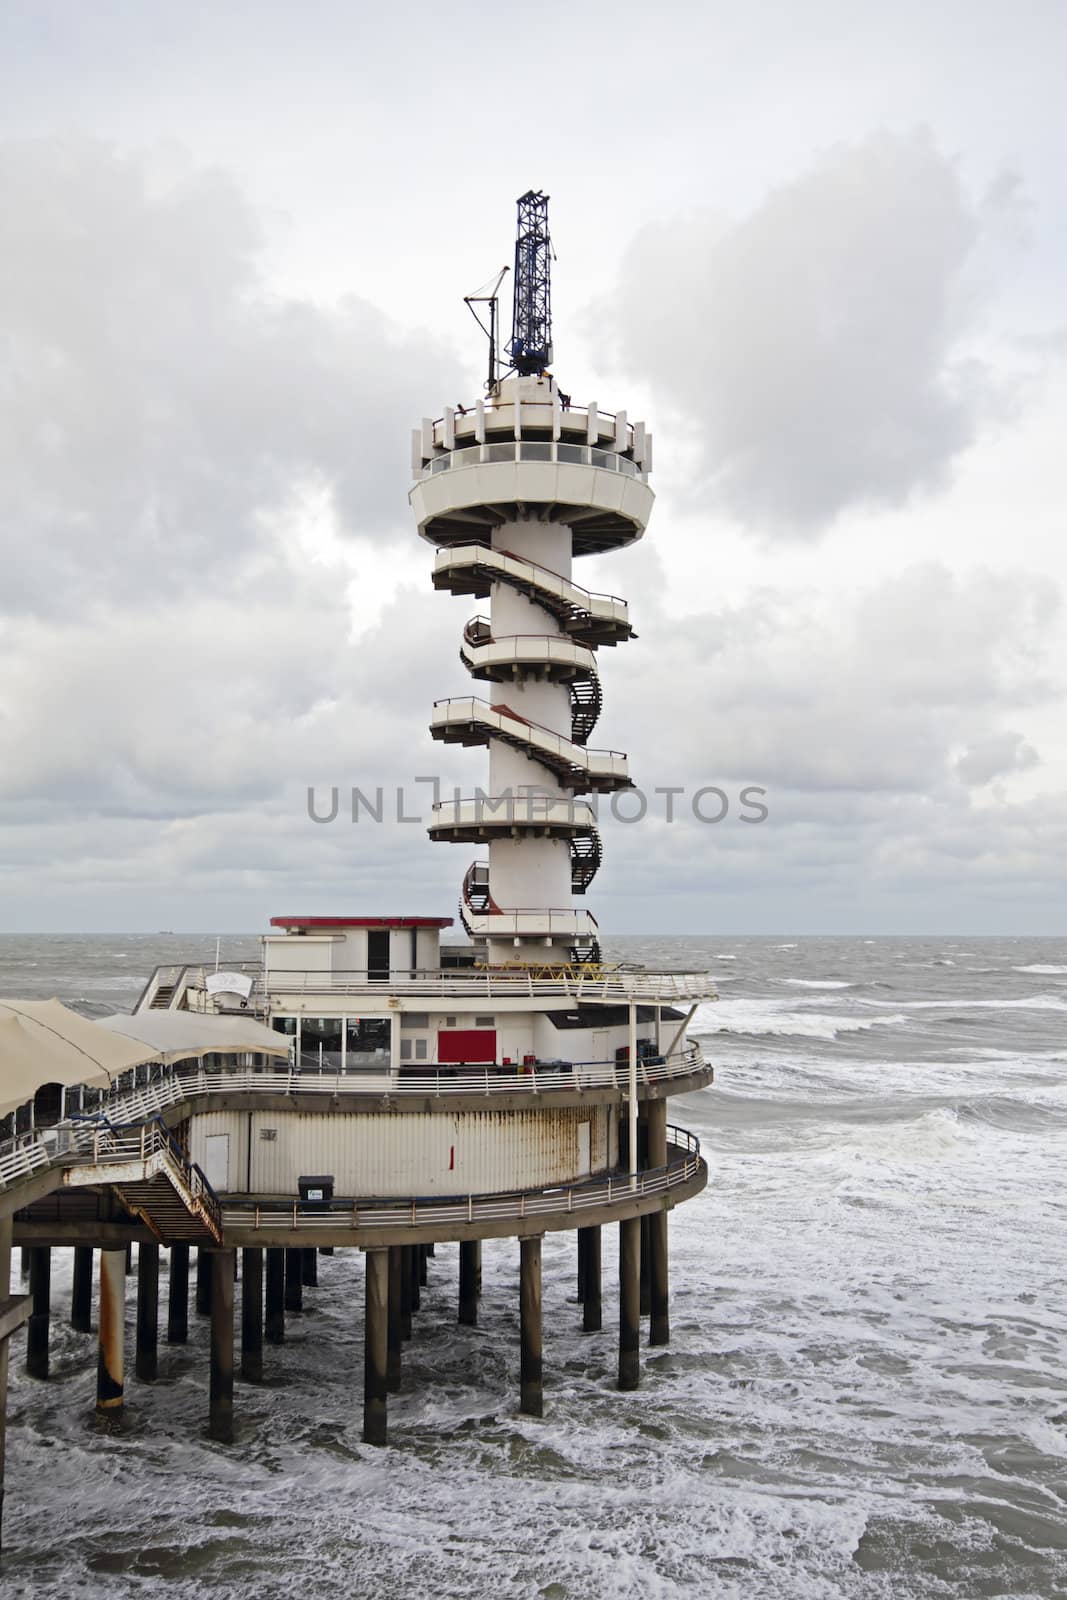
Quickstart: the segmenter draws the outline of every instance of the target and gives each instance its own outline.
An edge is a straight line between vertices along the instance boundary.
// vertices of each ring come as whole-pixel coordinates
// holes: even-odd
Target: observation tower
[[[592,593],[573,579],[574,557],[621,550],[642,536],[651,512],[651,436],[644,425],[590,403],[577,407],[553,375],[548,197],[531,191],[518,200],[512,331],[502,376],[496,346],[500,281],[467,303],[487,305],[490,348],[487,393],[468,406],[445,407],[440,420],[425,419],[413,436],[414,487],[410,496],[420,535],[438,548],[432,581],[437,589],[489,600],[488,614],[476,614],[465,625],[459,656],[475,683],[475,693],[435,703],[430,730],[437,741],[489,748],[488,785],[466,798],[437,804],[430,829],[433,839],[481,846],[462,881],[461,921],[487,965],[596,965],[602,954],[594,913],[573,901],[586,895],[602,862],[593,798],[632,786],[625,754],[591,744],[603,705],[598,653],[634,637],[626,601],[613,595]]]

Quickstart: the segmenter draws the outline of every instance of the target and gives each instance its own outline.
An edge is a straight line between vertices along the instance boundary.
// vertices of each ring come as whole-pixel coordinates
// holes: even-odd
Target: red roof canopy
[[[443,928],[452,926],[454,920],[450,917],[402,916],[386,917],[376,916],[276,916],[270,919],[271,926],[292,929],[379,928]]]

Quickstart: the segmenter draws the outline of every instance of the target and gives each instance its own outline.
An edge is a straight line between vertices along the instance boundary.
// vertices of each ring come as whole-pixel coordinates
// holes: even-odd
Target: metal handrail
[[[475,549],[524,565],[553,579],[564,588],[572,591],[587,601],[608,603],[621,606],[628,612],[629,604],[625,598],[606,592],[590,591],[554,570],[523,555],[504,549],[497,549],[485,542],[470,538],[461,545],[450,546],[438,552],[435,558],[435,567],[443,568],[455,563],[455,558],[466,550]],[[585,610],[593,610],[588,606],[581,606]]]
[[[174,1066],[167,1078],[142,1090],[113,1098],[111,1111],[128,1118],[158,1116],[159,1112],[182,1101],[218,1094],[265,1094],[300,1098],[310,1095],[353,1093],[403,1099],[409,1096],[436,1099],[462,1095],[528,1094],[532,1098],[548,1093],[575,1092],[601,1088],[627,1089],[629,1065],[611,1060],[523,1066],[487,1065],[479,1069],[422,1071],[291,1067],[286,1071],[251,1068],[223,1072],[183,1071]],[[638,1083],[648,1086],[692,1075],[707,1066],[700,1046],[692,1042],[669,1057],[649,1056],[637,1060]]]
[[[629,1174],[617,1172],[582,1183],[502,1194],[450,1196],[439,1199],[419,1197],[333,1203],[332,1209],[311,1211],[294,1204],[283,1209],[251,1204],[242,1208],[228,1204],[222,1212],[225,1227],[275,1228],[290,1225],[293,1229],[338,1228],[346,1223],[354,1228],[444,1226],[497,1222],[563,1212],[572,1213],[663,1193],[692,1181],[704,1166],[697,1137],[674,1125],[667,1127],[669,1159],[665,1166]]]
[[[493,706],[477,697],[469,696],[454,696],[435,700],[433,704],[435,711],[438,707],[464,703],[473,707],[481,707],[498,717],[505,717],[556,742],[556,754],[562,758],[567,757],[567,751],[573,750],[579,755],[587,758],[606,757],[613,759],[626,759],[626,752],[611,749],[579,747],[573,740],[542,724],[525,717],[506,706]],[[588,762],[574,761],[573,765],[579,766],[588,765]],[[481,720],[472,713],[470,721]]]

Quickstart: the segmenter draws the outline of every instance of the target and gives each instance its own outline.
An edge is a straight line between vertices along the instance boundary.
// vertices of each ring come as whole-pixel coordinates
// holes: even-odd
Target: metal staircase
[[[113,1127],[105,1118],[79,1125],[75,1159],[63,1175],[67,1187],[109,1186],[127,1210],[139,1217],[161,1242],[220,1243],[222,1239],[221,1212],[217,1198],[200,1168],[191,1161],[159,1118],[138,1125]]]
[[[571,860],[571,878],[572,892],[581,895],[586,893],[601,864],[602,858],[602,847],[600,835],[596,828],[574,836],[569,841]]]
[[[455,594],[471,594],[483,598],[489,595],[494,582],[503,582],[547,611],[573,640],[590,648],[621,643],[636,636],[629,621],[627,603],[618,597],[591,592],[545,567],[513,553],[474,543],[444,548],[438,553],[433,576],[434,587]]]

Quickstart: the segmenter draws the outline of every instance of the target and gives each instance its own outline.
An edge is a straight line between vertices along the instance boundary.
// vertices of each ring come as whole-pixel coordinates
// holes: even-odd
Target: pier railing
[[[538,1095],[613,1087],[625,1092],[629,1081],[629,1063],[612,1060],[451,1069],[447,1067],[418,1072],[380,1067],[339,1069],[295,1064],[288,1069],[245,1067],[218,1072],[185,1066],[166,1069],[164,1077],[142,1088],[109,1098],[108,1110],[127,1121],[153,1116],[180,1101],[219,1094],[265,1094],[288,1096],[360,1094],[402,1099],[478,1095],[490,1098],[504,1094]],[[707,1068],[700,1045],[691,1042],[669,1056],[647,1056],[637,1060],[637,1080],[645,1086],[686,1077]]]
[[[312,1209],[297,1202],[289,1206],[223,1205],[223,1228],[262,1230],[290,1228],[301,1233],[332,1229],[442,1228],[513,1221],[559,1214],[577,1214],[634,1199],[659,1195],[688,1184],[705,1170],[697,1137],[674,1125],[668,1127],[668,1160],[666,1165],[630,1174],[619,1171],[579,1183],[509,1193],[401,1199],[380,1198],[331,1203],[329,1209]]]

